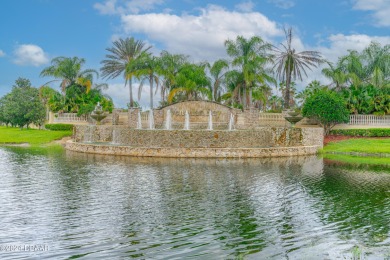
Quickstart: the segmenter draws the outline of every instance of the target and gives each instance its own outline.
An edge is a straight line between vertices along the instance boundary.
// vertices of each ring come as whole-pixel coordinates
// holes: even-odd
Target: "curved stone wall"
[[[323,132],[322,128],[298,128],[266,127],[257,129],[228,131],[226,130],[215,130],[211,131],[197,130],[138,130],[123,126],[81,126],[75,126],[74,132],[73,141],[66,145],[67,149],[77,151],[106,154],[112,154],[138,156],[183,157],[253,157],[284,156],[310,154],[316,153],[323,144]]]
[[[280,157],[316,154],[319,148],[318,146],[281,147],[265,148],[166,148],[162,147],[158,148],[134,147],[128,146],[116,146],[104,144],[92,144],[78,143],[71,141],[72,142],[67,142],[65,146],[67,150],[78,152],[98,154],[111,155],[131,156],[138,157],[155,157],[190,158],[250,158],[273,157]]]

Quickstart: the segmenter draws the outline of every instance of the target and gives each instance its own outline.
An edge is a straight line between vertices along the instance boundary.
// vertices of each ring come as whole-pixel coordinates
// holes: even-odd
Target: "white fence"
[[[54,123],[72,122],[88,122],[88,117],[84,115],[79,117],[76,113],[55,113],[54,116]]]
[[[389,115],[385,116],[369,115],[350,115],[350,120],[349,125],[373,125],[371,126],[380,125],[385,125],[390,126],[390,117]]]
[[[350,121],[347,125],[377,126],[390,126],[390,115],[383,116],[373,115],[350,115]],[[260,125],[264,124],[271,125],[285,125],[287,122],[281,113],[259,113],[259,117],[258,117]],[[79,117],[76,113],[54,113],[53,123],[60,123],[85,122],[89,122],[88,117],[84,115]],[[141,119],[143,124],[148,124],[149,112],[149,111],[141,112]],[[228,117],[225,121],[228,122]]]

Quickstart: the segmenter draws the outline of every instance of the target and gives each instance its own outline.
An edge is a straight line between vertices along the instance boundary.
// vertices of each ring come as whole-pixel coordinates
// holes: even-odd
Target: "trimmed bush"
[[[322,89],[315,93],[314,93],[307,98],[303,106],[302,113],[303,116],[317,120],[324,129],[325,134],[328,135],[330,131],[336,124],[349,122],[349,112],[347,109],[344,99],[339,95],[335,92],[327,89]]]
[[[390,128],[373,128],[371,129],[341,129],[333,130],[329,133],[333,135],[353,136],[372,137],[390,137]]]
[[[45,127],[46,129],[54,131],[72,131],[73,129],[73,125],[71,124],[46,124]]]

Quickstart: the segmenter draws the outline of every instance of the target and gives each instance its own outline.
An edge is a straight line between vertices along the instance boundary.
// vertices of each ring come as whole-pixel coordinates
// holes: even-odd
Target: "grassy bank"
[[[34,146],[47,144],[53,141],[62,139],[64,137],[72,135],[72,131],[51,131],[47,130],[25,129],[21,130],[18,128],[5,127],[1,126],[0,129],[0,144],[18,144],[27,143]]]
[[[362,138],[360,139],[351,139],[335,142],[331,142],[326,145],[323,150],[323,154],[324,158],[349,164],[358,165],[390,165],[390,138],[384,138],[380,139],[374,138]],[[367,156],[357,156],[357,154],[362,155],[369,155]]]
[[[324,154],[323,156],[324,158],[329,160],[341,162],[353,165],[385,165],[386,167],[390,167],[390,158],[388,157],[363,157],[355,156],[340,154]]]
[[[342,141],[336,142],[332,142],[326,145],[323,150],[325,153],[338,152],[344,153],[348,153],[352,152],[357,153],[379,154],[381,153],[390,154],[390,138],[377,139],[364,138],[360,139],[350,139]]]

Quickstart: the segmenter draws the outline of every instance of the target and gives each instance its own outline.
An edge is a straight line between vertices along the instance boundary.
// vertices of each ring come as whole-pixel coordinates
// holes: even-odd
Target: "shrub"
[[[349,112],[346,106],[344,99],[335,92],[327,89],[322,89],[315,93],[314,93],[307,98],[303,106],[302,113],[303,116],[315,119],[324,129],[326,135],[328,135],[330,131],[336,124],[349,122]]]
[[[71,124],[46,124],[45,127],[46,129],[54,131],[72,131],[73,129],[73,125]]]
[[[333,130],[329,133],[334,135],[353,136],[374,137],[390,137],[390,128],[374,128],[370,129],[341,129]]]

